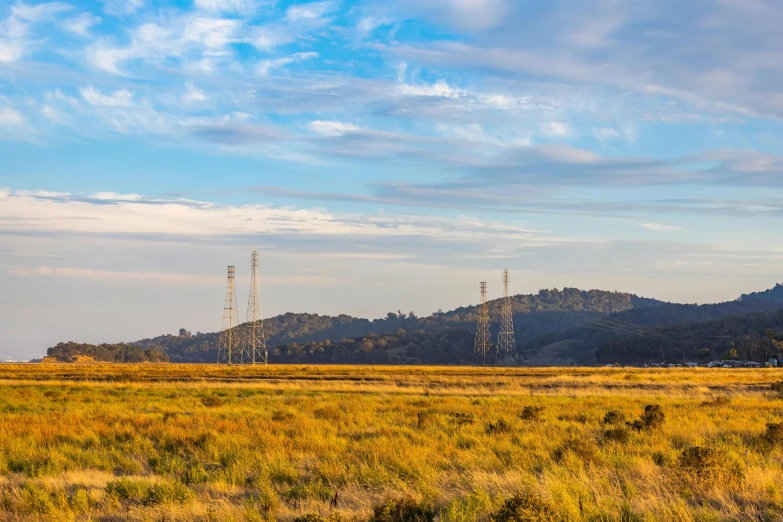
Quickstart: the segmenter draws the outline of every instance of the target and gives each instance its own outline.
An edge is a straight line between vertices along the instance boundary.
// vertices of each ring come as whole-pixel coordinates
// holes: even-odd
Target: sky
[[[513,294],[567,287],[624,291],[672,302],[720,302],[782,282],[783,60],[783,13],[773,0],[592,0],[417,0],[288,2],[269,0],[116,0],[37,2],[0,0],[0,359],[30,359],[60,341],[121,342],[186,330],[217,331],[221,325],[226,265],[236,265],[240,316],[245,312],[251,251],[260,251],[264,316],[295,311],[377,317],[398,309],[424,315],[478,302],[480,281],[488,281],[489,298],[501,296],[501,270],[510,269]]]

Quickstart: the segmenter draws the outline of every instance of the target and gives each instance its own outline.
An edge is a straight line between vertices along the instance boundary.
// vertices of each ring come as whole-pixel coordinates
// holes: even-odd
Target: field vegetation
[[[735,369],[497,368],[298,366],[240,367],[155,364],[125,365],[104,364],[0,365],[0,520],[203,521],[322,520],[427,521],[663,521],[781,520],[783,508],[783,375],[777,369]]]

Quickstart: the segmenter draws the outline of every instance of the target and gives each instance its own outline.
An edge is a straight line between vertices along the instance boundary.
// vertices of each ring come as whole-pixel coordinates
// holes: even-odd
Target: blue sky
[[[781,13],[774,3],[760,0],[594,1],[435,0],[284,2],[253,0],[108,0],[89,2],[0,2],[0,358],[38,356],[58,340],[120,341],[186,329],[211,331],[220,327],[225,264],[237,264],[242,302],[250,251],[261,251],[265,315],[297,311],[377,317],[397,308],[424,314],[477,301],[478,281],[489,281],[490,298],[500,294],[500,270],[510,268],[516,293],[563,286],[625,291],[679,302],[712,302],[769,287],[781,280],[781,119],[783,115]]]

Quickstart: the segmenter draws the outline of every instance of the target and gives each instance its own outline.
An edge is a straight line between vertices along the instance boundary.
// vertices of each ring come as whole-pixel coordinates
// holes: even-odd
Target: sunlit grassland
[[[771,385],[783,378],[778,370],[675,369],[659,370],[560,368],[323,367],[279,366],[248,368],[187,365],[0,365],[0,520],[245,520],[290,519],[309,513],[366,519],[382,500],[408,497],[432,505],[442,521],[484,520],[516,492],[532,495],[552,520],[779,520],[783,514],[783,437],[766,426],[783,421],[783,401]],[[660,405],[665,417],[661,425],[627,427],[641,417],[647,405]]]

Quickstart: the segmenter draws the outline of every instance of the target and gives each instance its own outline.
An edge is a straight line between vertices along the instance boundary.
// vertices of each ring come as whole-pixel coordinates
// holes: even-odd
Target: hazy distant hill
[[[617,362],[632,363],[659,361],[664,358],[681,360],[694,357],[699,350],[706,357],[708,347],[710,355],[717,357],[730,348],[729,342],[737,346],[746,342],[745,336],[756,335],[768,328],[779,328],[776,312],[783,308],[783,285],[779,284],[769,290],[743,295],[736,300],[720,303],[703,305],[663,303],[650,307],[637,307],[603,317],[584,318],[582,324],[558,333],[550,332],[531,340],[524,349],[531,355],[551,344],[570,340],[570,347],[579,351],[594,350],[599,363]]]
[[[268,349],[283,345],[329,340],[333,342],[374,334],[390,334],[399,330],[408,332],[421,331],[430,334],[438,334],[449,329],[459,329],[469,332],[474,332],[477,306],[470,306],[425,317],[417,317],[411,313],[390,313],[383,319],[370,320],[343,315],[335,317],[315,314],[299,314],[289,313],[264,320]],[[585,291],[566,287],[562,290],[542,290],[536,295],[513,295],[512,302],[517,342],[523,343],[543,334],[563,332],[572,328],[573,323],[561,319],[557,313],[601,315],[663,304],[658,301],[642,298],[626,293],[595,290]],[[218,333],[211,333],[191,335],[183,330],[180,335],[166,335],[125,344],[92,346],[72,343],[62,343],[48,350],[49,355],[63,361],[70,360],[81,352],[95,354],[98,360],[128,361],[127,353],[131,353],[134,360],[141,358],[140,351],[129,350],[128,346],[151,350],[155,357],[160,352],[173,362],[213,362],[217,359]],[[489,304],[491,318],[499,318],[501,301],[493,300]],[[464,348],[472,350],[472,339],[468,339]],[[454,360],[460,360],[455,354]]]
[[[783,351],[783,309],[772,312],[752,312],[740,315],[731,315],[717,320],[700,322],[691,322],[654,328],[643,331],[640,335],[626,336],[607,341],[597,348],[596,357],[598,363],[618,362],[623,363],[637,363],[667,361],[671,362],[692,361],[700,362],[722,358],[752,360],[762,362],[771,357],[780,358]]]
[[[620,362],[633,363],[665,359],[717,356],[733,347],[757,358],[771,350],[774,338],[762,341],[767,329],[783,328],[782,316],[776,314],[783,306],[783,284],[769,290],[744,295],[733,301],[703,305],[674,304],[639,297],[631,294],[596,290],[584,291],[570,288],[545,290],[533,295],[516,295],[511,298],[517,344],[522,359],[537,364],[562,364],[600,362]],[[344,315],[334,316],[289,313],[266,319],[264,325],[271,361],[282,362],[442,364],[462,364],[471,359],[477,307],[468,306],[419,318],[412,313],[393,312],[381,319],[371,320]],[[61,343],[47,351],[50,357],[69,362],[82,355],[103,361],[131,362],[169,360],[173,362],[214,362],[217,358],[219,333],[191,334],[183,330],[177,335],[166,335],[129,343],[96,345]],[[497,333],[502,300],[488,302],[494,339]]]

